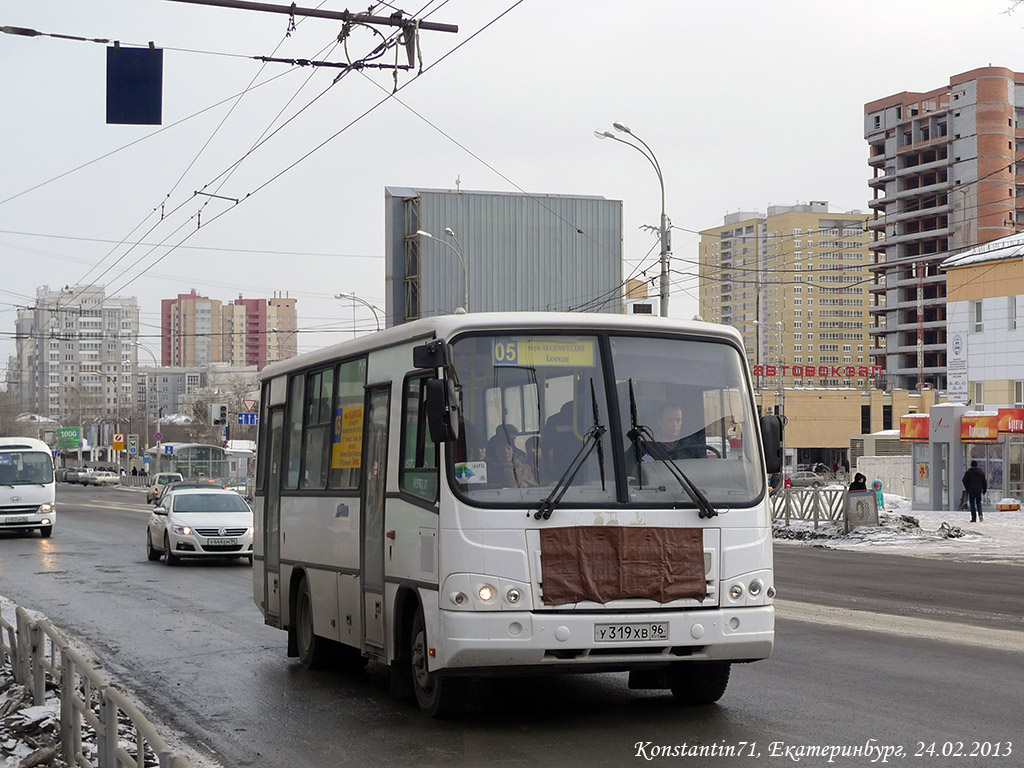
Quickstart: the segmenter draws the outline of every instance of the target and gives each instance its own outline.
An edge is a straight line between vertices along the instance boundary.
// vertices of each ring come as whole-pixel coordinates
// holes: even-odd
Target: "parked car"
[[[72,484],[78,483],[82,475],[84,475],[87,470],[79,467],[75,467],[71,468],[68,468],[64,475],[64,482]]]
[[[176,481],[161,486],[156,495],[153,503],[159,506],[166,494],[174,490],[178,490],[192,488],[208,488],[223,489],[224,485],[213,479],[196,479]]]
[[[120,485],[120,474],[110,471],[98,471],[87,475],[87,480],[89,485],[103,486],[108,485]]]
[[[147,491],[147,502],[155,503],[157,495],[161,487],[176,481],[182,481],[183,477],[180,473],[174,472],[165,472],[154,475],[152,482]]]
[[[150,517],[146,533],[146,550],[149,561],[157,561],[163,556],[167,565],[177,565],[182,557],[233,557],[246,558],[251,566],[253,561],[253,513],[247,503],[235,492],[216,487],[178,489],[165,494],[163,501],[155,507]]]
[[[100,472],[100,470],[91,469],[82,472],[78,475],[77,482],[82,485],[92,485],[92,478]]]
[[[812,471],[799,471],[790,474],[788,477],[793,487],[810,487],[817,488],[826,484],[826,479],[821,475]]]

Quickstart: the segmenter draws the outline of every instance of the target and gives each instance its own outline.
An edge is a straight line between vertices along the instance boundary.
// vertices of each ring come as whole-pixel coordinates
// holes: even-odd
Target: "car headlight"
[[[175,525],[171,527],[175,534],[180,535],[192,535],[193,531],[189,526]]]

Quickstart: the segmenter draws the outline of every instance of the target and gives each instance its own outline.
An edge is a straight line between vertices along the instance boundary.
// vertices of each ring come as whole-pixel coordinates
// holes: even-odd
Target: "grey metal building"
[[[546,310],[622,313],[624,298],[622,266],[622,202],[599,197],[386,187],[385,191],[386,269],[386,309],[388,326],[427,316],[451,313],[460,308],[473,312]]]

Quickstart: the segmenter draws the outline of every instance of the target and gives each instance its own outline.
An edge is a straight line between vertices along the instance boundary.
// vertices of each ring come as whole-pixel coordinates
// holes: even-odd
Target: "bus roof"
[[[339,358],[354,356],[377,349],[417,339],[448,338],[467,330],[527,330],[535,329],[589,332],[607,331],[616,332],[631,332],[648,330],[654,333],[689,333],[731,340],[742,346],[742,336],[732,326],[696,321],[646,316],[561,312],[484,312],[441,315],[408,322],[268,365],[260,373],[259,380],[267,380],[289,372]]]
[[[23,437],[0,437],[0,450],[10,451],[11,450],[21,450],[42,451],[51,454],[51,447],[43,441],[35,438]]]

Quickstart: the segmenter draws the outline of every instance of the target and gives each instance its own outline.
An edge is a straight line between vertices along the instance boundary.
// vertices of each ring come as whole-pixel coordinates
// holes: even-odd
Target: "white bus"
[[[740,335],[728,326],[622,316],[515,312],[452,315],[416,321],[267,366],[263,371],[255,504],[254,598],[268,624],[288,631],[288,652],[310,668],[340,657],[356,664],[371,659],[390,666],[395,691],[413,691],[423,712],[439,717],[457,708],[471,676],[628,670],[630,687],[668,689],[682,702],[711,703],[722,696],[731,664],[766,659],[774,646],[772,544],[767,475],[781,466],[781,424],[778,416],[757,416]]]
[[[42,440],[18,437],[0,437],[0,531],[18,531],[38,529],[42,537],[49,538],[56,520],[55,481],[52,456],[49,446]]]

